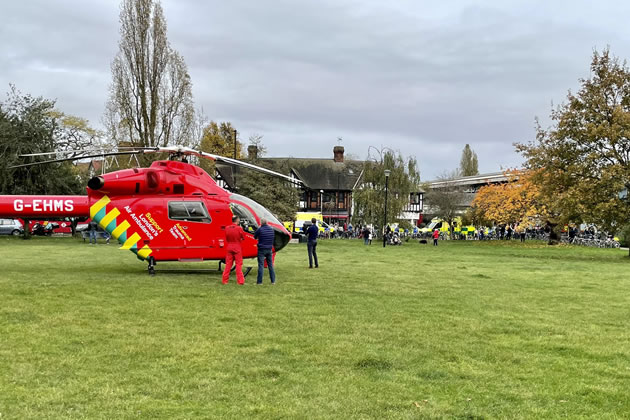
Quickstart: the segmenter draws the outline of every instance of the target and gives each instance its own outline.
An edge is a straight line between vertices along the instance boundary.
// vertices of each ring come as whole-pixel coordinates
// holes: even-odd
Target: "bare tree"
[[[457,171],[450,173],[445,173],[436,179],[432,186],[426,186],[425,202],[430,212],[438,215],[449,224],[451,238],[453,234],[453,221],[461,210],[463,201],[465,200],[465,194],[462,190],[454,181],[458,174]]]
[[[259,157],[261,157],[265,155],[267,150],[265,146],[263,144],[262,140],[264,136],[257,133],[254,133],[249,136],[248,140],[249,142],[249,146],[255,146],[256,148],[258,158]]]
[[[123,0],[121,4],[119,51],[111,64],[112,82],[104,119],[109,135],[116,144],[122,141],[147,147],[181,144],[188,145],[199,139],[193,139],[195,119],[190,78],[183,57],[170,47],[166,34],[167,30],[165,18],[159,1],[149,0]]]
[[[50,114],[58,119],[58,125],[55,132],[56,142],[56,150],[66,152],[65,157],[71,157],[78,156],[81,151],[87,149],[99,149],[103,147],[103,139],[104,133],[90,126],[89,121],[83,118],[63,113],[55,110]]]

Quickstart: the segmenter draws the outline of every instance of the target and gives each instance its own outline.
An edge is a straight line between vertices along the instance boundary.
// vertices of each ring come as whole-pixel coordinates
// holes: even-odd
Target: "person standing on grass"
[[[438,246],[439,234],[439,230],[437,229],[435,229],[432,236],[433,238],[433,244],[434,246]]]
[[[272,253],[273,243],[275,235],[273,228],[268,225],[266,218],[261,218],[261,226],[254,232],[254,238],[258,240],[258,251],[257,258],[258,264],[257,285],[262,284],[265,260],[267,263],[271,284],[275,285],[275,274],[273,264]]]
[[[92,244],[92,243],[96,245],[97,241],[97,239],[98,225],[96,221],[92,220],[91,220],[88,225],[89,239],[89,243]],[[94,242],[91,241],[93,240]]]
[[[370,237],[370,229],[367,227],[369,226],[365,226],[362,233],[364,241],[364,245],[369,245]]]
[[[317,225],[317,220],[313,217],[311,226],[307,230],[307,235],[308,239],[307,246],[309,262],[309,268],[312,269],[313,267],[313,258],[315,263],[315,268],[318,268],[318,259],[316,251],[318,234],[319,234],[319,229]]]
[[[244,285],[245,280],[242,270],[243,260],[241,242],[245,240],[244,232],[240,225],[240,220],[238,216],[232,216],[232,222],[233,224],[226,227],[225,232],[227,246],[225,264],[225,268],[223,272],[222,281],[223,285],[229,283],[229,277],[233,261],[236,266],[235,272],[236,270],[237,283],[240,285]]]

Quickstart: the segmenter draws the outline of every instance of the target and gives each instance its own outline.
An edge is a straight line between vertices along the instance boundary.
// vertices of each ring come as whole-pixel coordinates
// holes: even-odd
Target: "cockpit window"
[[[196,202],[192,201],[188,202],[178,201],[172,201],[168,203],[169,219],[195,222],[208,223],[212,222],[205,206],[202,202]]]
[[[258,203],[244,196],[237,194],[230,194],[230,200],[241,202],[245,204],[251,208],[256,214],[257,218],[265,218],[269,222],[279,225],[282,225],[275,216],[268,210]]]
[[[240,218],[240,224],[244,231],[252,233],[255,232],[258,227],[258,224],[255,217],[253,215],[246,207],[234,202],[231,202],[230,206],[232,213]]]

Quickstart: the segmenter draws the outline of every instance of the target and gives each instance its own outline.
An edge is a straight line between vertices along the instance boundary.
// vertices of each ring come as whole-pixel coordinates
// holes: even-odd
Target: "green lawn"
[[[442,242],[438,248],[409,242],[402,247],[363,246],[360,241],[330,240],[319,243],[321,269],[307,270],[306,245],[289,245],[277,258],[278,285],[254,286],[256,270],[247,278],[247,286],[221,285],[219,274],[146,274],[145,264],[113,245],[90,246],[71,238],[0,238],[0,418],[236,418],[302,418],[306,419],[391,418],[628,418],[630,411],[630,262],[625,251],[561,247],[549,248],[541,244]],[[214,268],[217,264],[190,265],[191,268]]]

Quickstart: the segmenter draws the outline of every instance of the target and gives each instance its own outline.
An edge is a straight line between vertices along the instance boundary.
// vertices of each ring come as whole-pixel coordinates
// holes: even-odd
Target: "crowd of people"
[[[546,239],[549,233],[548,227],[519,224],[504,224],[492,227],[479,227],[473,232],[445,232],[438,229],[428,230],[416,227],[409,229],[386,227],[385,234],[385,242],[389,245],[401,245],[403,241],[412,238],[418,238],[426,243],[428,239],[432,239],[433,245],[437,247],[440,239],[445,239],[453,234],[456,239],[496,240],[519,240],[523,242],[527,239]],[[318,239],[341,238],[348,239],[355,238],[362,239],[364,244],[369,246],[377,236],[377,227],[370,225],[359,225],[355,227],[351,223],[335,224],[321,229],[317,219],[313,218],[304,231],[307,241],[308,268],[319,268],[319,262],[317,254]],[[225,269],[223,273],[223,283],[227,284],[233,262],[236,266],[237,284],[244,284],[244,279],[242,271],[242,261],[241,242],[245,239],[238,216],[234,216],[232,225],[226,228],[227,252]],[[272,286],[276,281],[272,255],[274,233],[272,229],[263,218],[259,229],[253,235],[258,241],[258,272],[256,285],[262,283],[265,264],[268,268]],[[568,227],[566,235],[569,240],[585,235],[595,235],[596,231],[593,226],[582,232],[576,227]]]

